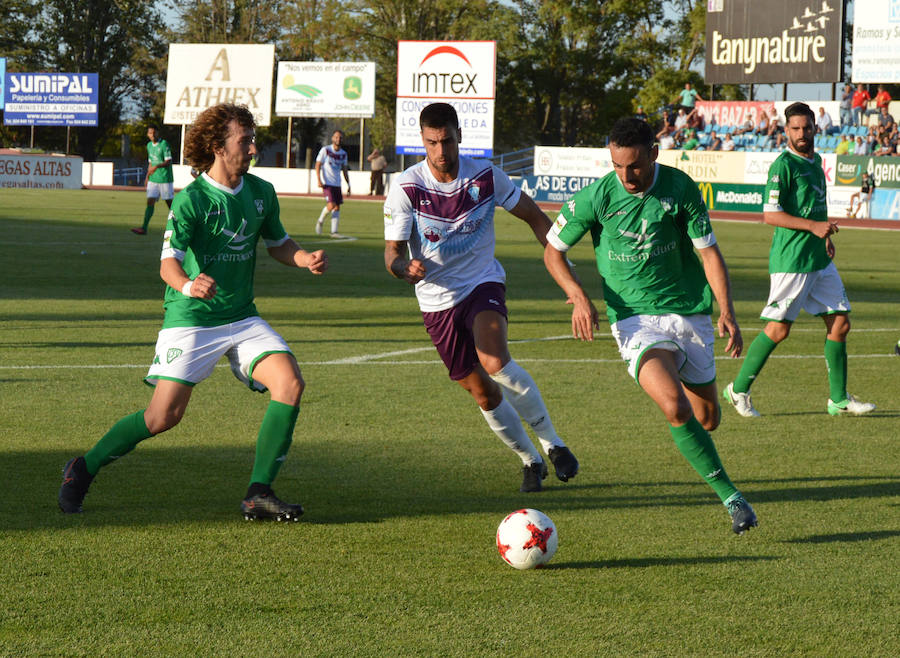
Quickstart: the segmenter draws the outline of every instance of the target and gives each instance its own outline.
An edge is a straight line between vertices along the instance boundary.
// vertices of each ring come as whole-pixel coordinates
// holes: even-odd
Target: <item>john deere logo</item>
[[[360,98],[362,94],[362,81],[360,77],[354,76],[349,76],[345,78],[343,85],[343,94],[346,99],[351,100],[356,100]]]
[[[170,363],[180,356],[183,352],[183,350],[178,348],[170,348],[167,352],[167,363],[171,364]]]
[[[282,86],[286,89],[292,90],[308,98],[313,98],[321,94],[321,90],[310,85],[302,84],[295,84],[294,80],[292,75],[287,75],[283,77]]]

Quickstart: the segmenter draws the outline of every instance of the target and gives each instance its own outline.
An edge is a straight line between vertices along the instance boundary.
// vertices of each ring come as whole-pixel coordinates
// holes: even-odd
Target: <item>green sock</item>
[[[847,354],[845,342],[833,341],[826,338],[825,342],[824,351],[828,373],[831,400],[838,403],[847,399],[846,387],[847,377]]]
[[[84,456],[88,472],[92,475],[96,475],[100,468],[130,452],[140,442],[152,436],[148,429],[144,420],[144,410],[140,410],[119,420]]]
[[[751,343],[741,368],[733,384],[733,391],[740,393],[746,393],[765,364],[769,356],[778,344],[772,340],[762,331]]]
[[[677,427],[669,425],[670,432],[680,452],[703,478],[713,489],[723,502],[738,492],[726,473],[722,465],[709,431],[705,430],[696,418],[692,417],[685,425]]]
[[[293,431],[299,412],[299,406],[293,406],[272,400],[269,404],[260,428],[257,441],[255,460],[250,480],[251,484],[255,482],[268,485],[274,480],[286,456],[292,441]]]
[[[148,205],[145,210],[145,211],[142,229],[146,231],[149,224],[153,215],[155,206],[151,205]]]

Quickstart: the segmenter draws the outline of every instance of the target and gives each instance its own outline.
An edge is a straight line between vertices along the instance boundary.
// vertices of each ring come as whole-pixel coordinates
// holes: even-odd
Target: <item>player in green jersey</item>
[[[680,452],[719,496],[732,518],[732,530],[739,534],[757,525],[757,516],[725,472],[709,432],[718,426],[720,418],[715,379],[714,332],[710,317],[713,296],[719,307],[718,334],[729,337],[725,350],[731,357],[739,357],[743,343],[735,317],[727,270],[696,183],[684,172],[656,163],[658,152],[652,129],[642,119],[626,118],[617,121],[610,134],[610,154],[614,171],[579,192],[563,206],[547,238],[545,261],[548,270],[573,303],[572,328],[574,337],[591,341],[599,319],[592,301],[566,265],[565,252],[587,234],[591,235],[611,328],[629,372],[665,415],[671,434]]]
[[[777,345],[788,337],[792,324],[802,310],[823,318],[826,332],[825,351],[830,394],[825,408],[830,415],[861,415],[875,410],[874,404],[859,401],[847,392],[847,358],[846,341],[850,328],[850,305],[841,279],[833,262],[835,251],[831,236],[838,231],[837,223],[828,219],[826,183],[820,156],[814,152],[815,114],[805,103],[790,104],[785,110],[785,130],[789,146],[770,166],[765,191],[764,222],[775,227],[769,260],[770,286],[768,301],[760,317],[768,323],[751,344],[737,377],[723,392],[724,397],[743,417],[759,417],[759,413],[752,404],[749,389]]]
[[[174,195],[172,161],[171,149],[165,139],[159,138],[157,129],[153,126],[147,128],[147,136],[150,141],[147,145],[148,159],[148,168],[145,183],[147,190],[147,203],[142,226],[131,229],[133,233],[140,235],[146,235],[148,226],[154,212],[156,201],[161,197],[171,209]]]
[[[149,406],[118,421],[87,453],[67,462],[57,502],[64,513],[78,513],[92,480],[101,467],[131,451],[139,442],[174,427],[183,417],[194,386],[210,375],[221,356],[227,356],[236,377],[255,391],[270,391],[271,398],[257,437],[255,462],[241,509],[246,519],[298,520],[303,507],[282,502],[270,488],[290,446],[304,384],[298,365],[285,341],[258,316],[253,300],[253,276],[258,239],[262,238],[270,255],[281,263],[322,275],[329,263],[324,251],[306,252],[286,234],[280,220],[278,202],[272,185],[246,172],[255,149],[255,126],[252,113],[244,106],[225,104],[209,108],[197,117],[186,138],[186,159],[202,173],[177,196],[167,225],[161,258],[160,275],[166,284],[165,315],[154,358],[145,381],[155,387]]]

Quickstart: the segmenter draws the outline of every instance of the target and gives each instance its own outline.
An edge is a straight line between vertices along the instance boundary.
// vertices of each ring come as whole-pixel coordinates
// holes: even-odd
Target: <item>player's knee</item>
[[[300,402],[305,386],[302,376],[296,375],[285,379],[276,386],[270,390],[273,399],[289,404],[296,407]]]
[[[182,419],[184,414],[184,409],[167,409],[161,412],[146,412],[144,418],[147,429],[152,435],[157,435],[175,427]]]
[[[697,417],[697,420],[706,431],[714,431],[720,425],[721,415],[718,407],[711,410],[703,409]]]
[[[658,403],[661,410],[670,424],[678,425],[682,425],[689,421],[693,415],[693,410],[687,400],[679,398],[666,399]]]

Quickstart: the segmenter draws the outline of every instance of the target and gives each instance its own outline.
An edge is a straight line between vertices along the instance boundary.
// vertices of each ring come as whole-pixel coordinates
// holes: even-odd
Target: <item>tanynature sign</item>
[[[710,84],[778,83],[799,82],[836,82],[842,79],[843,62],[842,33],[844,4],[842,0],[810,0],[803,2],[776,0],[708,0],[706,22],[706,56],[705,81]],[[868,4],[876,0],[857,0],[857,4]]]

